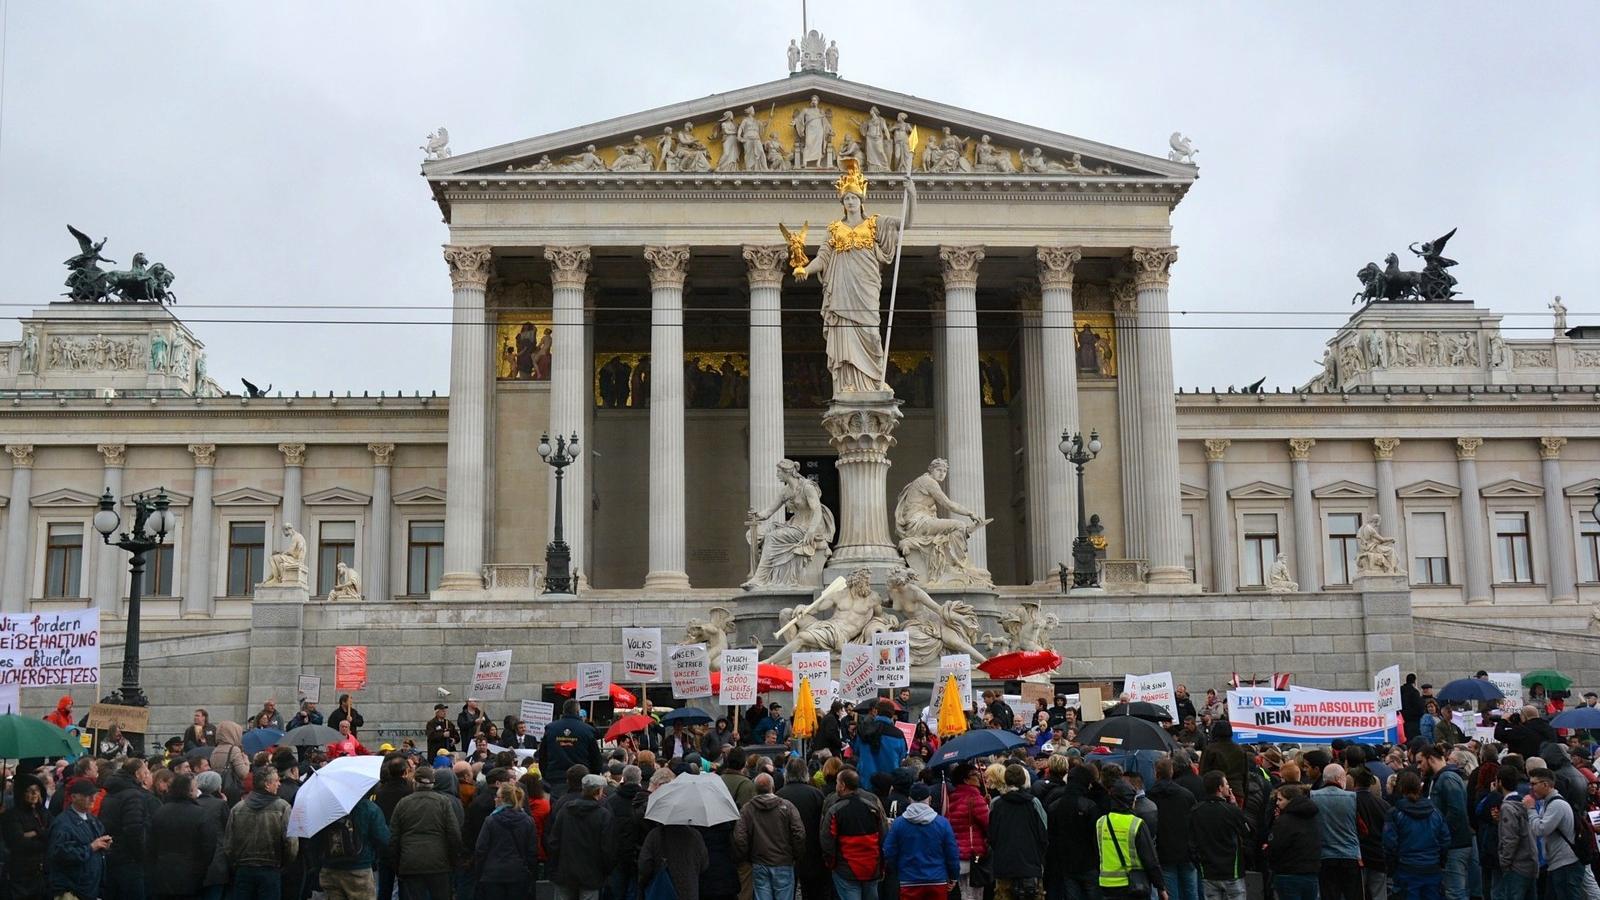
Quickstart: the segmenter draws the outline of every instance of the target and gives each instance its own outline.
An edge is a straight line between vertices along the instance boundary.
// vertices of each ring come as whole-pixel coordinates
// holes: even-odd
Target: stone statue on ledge
[[[720,671],[720,661],[723,651],[729,648],[729,635],[734,631],[734,620],[732,615],[725,607],[712,607],[709,611],[709,620],[702,622],[691,622],[685,629],[684,644],[703,643],[707,646],[709,667],[711,671]]]
[[[1275,594],[1296,593],[1300,590],[1298,583],[1293,580],[1290,574],[1285,554],[1280,552],[1276,557],[1269,572],[1267,580],[1267,586],[1270,592]]]
[[[307,552],[307,545],[304,538],[291,523],[285,523],[282,528],[282,533],[287,543],[285,550],[272,554],[268,561],[268,573],[263,585],[274,586],[307,585],[307,572],[305,563]]]
[[[1358,553],[1356,559],[1357,574],[1387,576],[1404,574],[1397,561],[1394,538],[1383,536],[1380,532],[1381,517],[1375,513],[1357,532]]]
[[[822,504],[818,485],[800,473],[798,464],[785,458],[778,463],[777,476],[783,487],[778,500],[766,510],[748,510],[746,521],[753,556],[751,574],[744,585],[746,589],[786,586],[809,588],[821,583],[821,571],[831,552],[829,546],[835,535],[835,521],[831,510]],[[774,523],[763,535],[759,526],[781,509],[788,512],[788,519]]]
[[[428,134],[424,145],[419,147],[425,154],[425,160],[438,160],[448,158],[452,155],[449,146],[449,135],[447,129],[441,125],[437,130]]]
[[[894,611],[905,617],[902,628],[909,633],[912,665],[935,665],[943,654],[965,653],[979,661],[987,658],[973,646],[978,634],[978,620],[974,608],[964,601],[952,600],[938,605],[918,583],[918,576],[912,569],[902,567],[891,572],[888,577],[888,595]]]
[[[1061,623],[1056,614],[1044,612],[1042,603],[1037,601],[1024,601],[1001,616],[999,622],[1003,632],[1002,636],[984,635],[983,640],[993,650],[998,652],[1033,651],[1047,651],[1053,649],[1050,632]]]
[[[335,584],[327,596],[327,601],[332,602],[343,600],[361,600],[361,585],[359,573],[341,560],[336,566],[336,573]]]
[[[780,640],[793,633],[792,638],[765,661],[781,664],[798,651],[825,651],[838,654],[847,643],[869,643],[875,633],[896,629],[897,621],[883,611],[882,598],[872,589],[870,569],[858,568],[841,578],[837,578],[810,604],[781,610],[779,614],[780,629],[772,635]],[[817,615],[830,611],[832,615],[824,620]]]
[[[1193,146],[1189,138],[1176,131],[1169,136],[1169,145],[1171,149],[1168,154],[1168,160],[1183,164],[1194,164],[1194,157],[1198,152]]]
[[[895,510],[895,526],[900,539],[899,550],[919,577],[930,586],[991,586],[992,579],[989,573],[971,562],[968,546],[969,536],[993,520],[984,519],[949,498],[940,485],[948,475],[949,467],[945,460],[936,458],[930,462],[927,472],[910,482],[900,493]],[[966,517],[966,522],[952,516]]]
[[[64,284],[69,288],[65,295],[73,302],[97,302],[109,300],[114,296],[120,302],[175,302],[175,296],[168,289],[176,277],[161,262],[150,266],[144,253],[135,253],[130,270],[105,271],[97,263],[116,263],[100,254],[107,239],[94,242],[85,234],[69,224],[68,230],[78,242],[81,251],[63,262],[70,271]]]

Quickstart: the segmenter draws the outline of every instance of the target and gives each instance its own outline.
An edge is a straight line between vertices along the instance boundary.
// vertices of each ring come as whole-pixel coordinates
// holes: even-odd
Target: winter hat
[[[910,787],[909,796],[912,802],[917,803],[925,803],[931,798],[931,790],[926,784],[916,783]]]

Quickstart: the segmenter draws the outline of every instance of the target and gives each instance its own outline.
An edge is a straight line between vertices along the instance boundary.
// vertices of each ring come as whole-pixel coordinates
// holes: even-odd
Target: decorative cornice
[[[976,288],[978,277],[978,265],[985,256],[983,246],[940,246],[939,251],[941,276],[946,290],[953,288]]]
[[[196,467],[208,467],[215,466],[217,445],[213,443],[197,443],[188,445],[188,450],[193,454]]]
[[[1133,281],[1128,279],[1113,279],[1107,286],[1115,314],[1136,315],[1138,311],[1137,304],[1137,290]]]
[[[12,444],[5,447],[6,451],[12,456],[14,468],[32,468],[34,461],[34,444]]]
[[[1226,451],[1231,444],[1231,440],[1223,438],[1203,439],[1207,461],[1224,461]]]
[[[752,289],[780,287],[784,273],[783,264],[787,259],[787,248],[783,245],[743,245],[742,254],[748,265],[748,275],[749,285]]]
[[[366,448],[374,455],[374,466],[385,467],[392,465],[396,446],[394,443],[369,443]]]
[[[121,468],[125,465],[126,444],[110,444],[97,444],[97,450],[102,454],[105,466],[111,468]]]
[[[443,255],[449,269],[453,288],[458,289],[466,287],[486,289],[493,268],[491,260],[492,248],[488,246],[445,245]]]
[[[1076,264],[1082,257],[1082,248],[1075,246],[1039,246],[1036,251],[1040,286],[1045,289],[1071,289],[1073,284],[1074,268]]]
[[[1374,456],[1376,460],[1393,460],[1394,452],[1400,443],[1400,439],[1392,437],[1373,438]]]
[[[563,246],[551,245],[544,248],[544,257],[551,263],[551,280],[554,287],[583,288],[589,273],[591,256],[589,246]]]
[[[289,467],[305,465],[306,444],[296,442],[294,443],[278,443],[277,448],[284,457],[284,464]]]
[[[1289,446],[1289,456],[1292,461],[1309,461],[1312,448],[1317,442],[1315,438],[1289,438],[1287,442]]]
[[[1477,451],[1483,443],[1483,438],[1456,438],[1456,455],[1459,460],[1475,460]]]
[[[1177,260],[1178,255],[1176,246],[1150,248],[1140,247],[1129,248],[1134,266],[1134,278],[1137,289],[1141,290],[1166,287],[1169,281],[1170,268]]]
[[[1568,441],[1565,437],[1548,436],[1540,438],[1540,453],[1541,459],[1554,460],[1559,458],[1561,450]]]
[[[650,267],[650,280],[652,288],[664,287],[673,288],[682,288],[686,279],[690,250],[688,246],[645,246],[643,253]]]

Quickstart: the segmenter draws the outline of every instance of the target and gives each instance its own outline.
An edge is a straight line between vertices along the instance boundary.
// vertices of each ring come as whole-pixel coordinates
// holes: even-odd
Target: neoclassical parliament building
[[[164,485],[177,515],[176,533],[151,557],[143,588],[145,667],[158,730],[177,731],[196,702],[236,719],[270,695],[284,708],[300,671],[331,678],[334,646],[368,646],[369,682],[359,697],[370,724],[402,731],[423,719],[438,687],[462,692],[476,649],[514,649],[511,696],[541,697],[578,662],[616,658],[620,626],[659,624],[671,641],[718,606],[736,613],[753,565],[745,512],[775,503],[778,461],[791,459],[838,504],[837,451],[819,422],[829,401],[817,279],[794,280],[778,222],[818,237],[838,214],[841,161],[858,159],[870,183],[866,212],[899,217],[908,165],[918,192],[899,267],[887,377],[903,412],[890,452],[886,504],[935,457],[949,460],[948,496],[993,521],[972,536],[972,561],[992,574],[984,621],[1022,603],[1055,615],[1060,683],[1170,668],[1192,685],[1219,685],[1229,672],[1291,671],[1312,687],[1357,687],[1390,661],[1443,678],[1480,668],[1557,665],[1599,687],[1589,612],[1600,596],[1600,328],[1566,328],[1564,309],[1543,337],[1504,336],[1486,298],[1364,304],[1328,338],[1326,366],[1297,385],[1244,394],[1174,384],[1168,302],[1184,295],[1183,263],[1170,215],[1200,178],[1185,152],[1146,154],[846,80],[809,49],[779,80],[469,153],[434,146],[421,172],[448,227],[438,284],[454,298],[449,397],[372,393],[249,397],[225,392],[207,374],[203,337],[162,304],[41,302],[1,352],[0,599],[7,612],[99,606],[107,634],[103,663],[113,673],[128,586],[127,555],[104,545],[90,523],[104,489],[121,499]],[[1064,594],[1058,574],[1078,529],[1076,480],[1060,448],[1063,431],[1097,431],[1104,447],[1087,469],[1085,509],[1097,517],[1104,594]],[[564,478],[563,526],[579,576],[577,597],[543,594],[544,552],[553,527],[553,473],[534,450],[544,434],[579,435],[581,450]],[[310,601],[257,600],[266,562],[291,522],[307,539]],[[1375,514],[1395,541],[1406,577],[1363,590],[1354,566],[1357,529]],[[361,574],[361,600],[326,601],[340,561]],[[1344,303],[1349,284],[1326,284],[1320,303]],[[1281,553],[1295,588],[1270,577]]]

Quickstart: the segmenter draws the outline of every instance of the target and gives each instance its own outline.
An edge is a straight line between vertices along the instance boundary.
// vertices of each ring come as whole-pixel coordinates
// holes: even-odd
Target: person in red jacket
[[[71,727],[74,723],[73,714],[73,701],[70,695],[63,695],[58,701],[56,709],[42,718],[64,729]]]
[[[954,785],[944,803],[944,815],[949,820],[957,842],[963,876],[969,876],[972,864],[987,855],[990,806],[979,787],[981,772],[969,762],[956,765],[953,775]]]
[[[886,823],[878,798],[870,791],[860,790],[859,774],[853,769],[842,769],[836,779],[838,800],[825,812],[819,837],[823,854],[832,871],[832,878],[838,900],[861,900],[865,897],[876,897],[878,884],[882,877],[881,852]]]
[[[344,719],[339,722],[340,740],[328,744],[328,758],[332,759],[344,756],[353,756],[366,755],[370,753],[352,733],[350,719]]]

